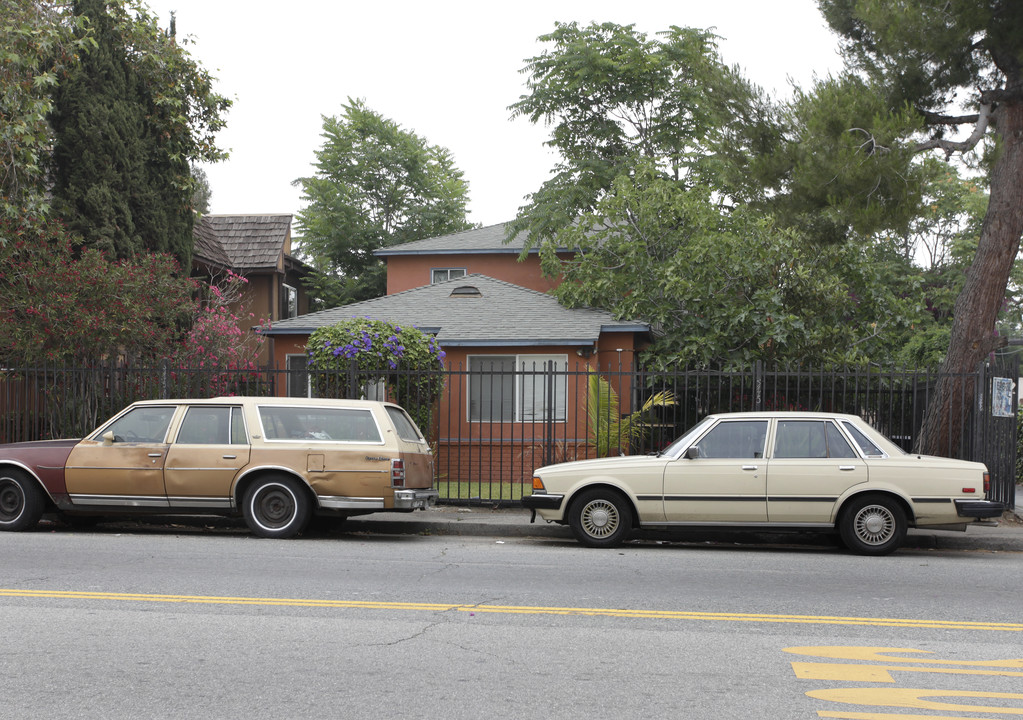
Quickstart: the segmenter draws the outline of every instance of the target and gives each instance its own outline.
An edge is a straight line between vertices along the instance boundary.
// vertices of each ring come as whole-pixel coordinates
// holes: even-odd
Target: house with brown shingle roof
[[[191,274],[207,280],[216,280],[230,270],[249,281],[240,302],[255,317],[242,319],[242,329],[250,329],[266,321],[275,322],[304,314],[309,311],[309,297],[302,281],[312,270],[291,254],[291,232],[292,214],[267,214],[263,215],[205,215],[195,222],[193,233],[195,241]]]

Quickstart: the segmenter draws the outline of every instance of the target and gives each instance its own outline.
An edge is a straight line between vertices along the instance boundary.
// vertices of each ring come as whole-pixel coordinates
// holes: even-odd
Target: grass
[[[524,495],[530,495],[532,487],[529,483],[516,481],[510,482],[458,482],[441,480],[434,485],[439,492],[442,499],[453,499],[508,500],[518,500]]]

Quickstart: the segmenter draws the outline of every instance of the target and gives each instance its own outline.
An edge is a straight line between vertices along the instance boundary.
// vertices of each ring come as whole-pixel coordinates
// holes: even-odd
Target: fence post
[[[753,371],[754,377],[754,410],[758,412],[763,411],[764,407],[763,392],[764,366],[761,360],[755,360]]]

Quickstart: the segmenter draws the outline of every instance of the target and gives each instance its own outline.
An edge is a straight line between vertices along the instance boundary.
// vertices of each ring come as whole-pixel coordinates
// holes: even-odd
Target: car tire
[[[19,470],[0,468],[0,531],[21,531],[35,526],[42,516],[46,503],[45,495],[35,480]]]
[[[572,502],[569,511],[569,524],[578,541],[587,547],[608,548],[620,545],[631,532],[633,523],[633,511],[628,501],[621,493],[608,489],[598,488],[581,492]]]
[[[290,538],[302,532],[308,525],[312,512],[309,496],[301,483],[292,478],[275,476],[257,480],[245,491],[242,506],[243,517],[250,530],[257,536],[268,538]]]
[[[905,511],[896,499],[879,495],[867,495],[853,498],[843,510],[837,527],[841,538],[847,549],[859,554],[876,556],[890,554],[902,545],[907,534],[908,526]]]

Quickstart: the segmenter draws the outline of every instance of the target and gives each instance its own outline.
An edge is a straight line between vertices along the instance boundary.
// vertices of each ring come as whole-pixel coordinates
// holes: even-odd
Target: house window
[[[438,268],[431,271],[431,284],[443,282],[452,279],[466,276],[466,268]]]
[[[288,397],[311,397],[310,382],[307,366],[308,362],[307,356],[303,354],[288,354],[286,358],[287,392]]]
[[[298,292],[297,288],[286,284],[282,284],[282,304],[281,319],[293,318],[298,316]]]
[[[566,417],[567,395],[566,371],[567,367],[567,355],[487,355],[469,357],[468,420],[476,422],[531,422],[549,420],[564,421]]]

